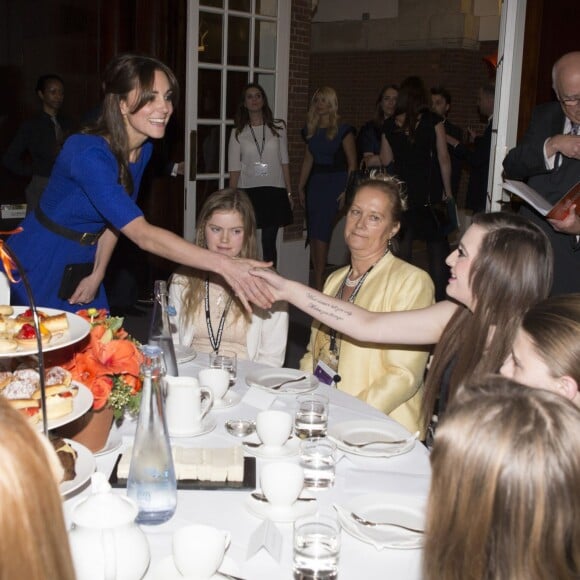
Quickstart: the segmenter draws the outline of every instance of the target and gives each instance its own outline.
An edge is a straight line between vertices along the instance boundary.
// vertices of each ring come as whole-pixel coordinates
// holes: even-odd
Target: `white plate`
[[[401,494],[382,494],[378,493],[355,497],[336,509],[342,527],[354,537],[372,545],[379,551],[386,548],[397,549],[417,549],[423,546],[423,534],[418,532],[412,532],[396,526],[365,526],[357,522],[348,515],[351,511],[372,521],[383,522],[391,522],[395,524],[407,525],[422,530],[425,524],[425,497],[409,496]]]
[[[69,326],[68,330],[53,334],[49,343],[42,347],[43,352],[46,352],[62,348],[80,341],[90,333],[90,325],[88,321],[75,314],[52,308],[37,307],[37,309],[49,315],[57,315],[64,312],[67,316]],[[0,353],[0,358],[9,358],[29,355],[38,353],[36,346],[32,348],[23,348],[19,346],[17,350],[9,353]],[[14,317],[26,311],[28,306],[13,306],[14,314],[10,317]]]
[[[244,451],[257,457],[267,459],[278,459],[290,457],[297,455],[299,451],[300,442],[299,438],[293,438],[289,440],[280,448],[274,447],[275,448],[262,446],[255,448],[244,445],[243,446]],[[259,442],[259,440],[252,440],[252,442]]]
[[[199,428],[190,432],[182,434],[172,434],[170,431],[170,437],[173,438],[196,437],[210,432],[214,430],[216,426],[216,421],[214,417],[208,415],[202,419],[201,424]]]
[[[185,578],[179,571],[175,565],[172,554],[165,557],[154,565],[146,576],[146,580],[180,580]],[[240,573],[238,567],[232,559],[226,555],[219,570],[226,574],[231,574],[236,575]],[[218,572],[209,579],[207,580],[219,580],[226,579],[229,577],[223,575]]]
[[[76,476],[73,480],[64,482],[60,484],[60,493],[64,496],[76,490],[87,482],[95,470],[96,464],[95,458],[90,450],[75,441],[65,439],[75,450],[78,454],[75,466]]]
[[[95,457],[105,455],[114,451],[121,447],[122,443],[122,436],[119,430],[113,425],[112,429],[110,430],[109,435],[104,447],[98,451],[93,453]]]
[[[73,407],[72,412],[62,417],[48,420],[48,430],[51,430],[69,423],[80,417],[90,409],[93,403],[93,396],[91,390],[83,384],[76,381],[72,381],[72,384],[78,387],[78,392],[77,396],[73,398]],[[40,432],[43,428],[42,419],[35,425]]]
[[[250,495],[245,499],[245,505],[252,514],[262,519],[268,519],[274,522],[283,523],[290,523],[299,518],[316,512],[318,501],[297,501],[287,508],[274,507],[268,502],[257,500]],[[315,497],[306,492],[302,492],[301,497]]]
[[[194,348],[179,344],[175,344],[174,347],[176,358],[178,364],[182,364],[190,361],[196,359],[197,353]]]
[[[414,439],[404,444],[392,445],[386,444],[374,445],[358,448],[344,444],[344,440],[355,443],[359,443],[377,440],[399,440],[412,436],[404,427],[394,422],[365,420],[354,420],[328,426],[327,436],[337,443],[338,448],[344,452],[367,457],[390,457],[403,454],[412,450],[416,441]]]
[[[241,396],[237,393],[233,391],[229,390],[222,399],[214,399],[212,407],[212,410],[221,410],[232,407],[238,404],[241,400]]]
[[[313,375],[297,369],[285,368],[270,368],[255,371],[248,373],[245,379],[247,384],[252,387],[256,387],[274,394],[299,394],[309,392],[317,388],[319,383],[317,378]],[[271,387],[285,381],[301,377],[306,376],[304,380],[289,384],[281,387],[280,389],[272,390]]]

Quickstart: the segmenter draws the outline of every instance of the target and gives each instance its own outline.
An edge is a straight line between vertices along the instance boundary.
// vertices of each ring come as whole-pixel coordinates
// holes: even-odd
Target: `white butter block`
[[[244,458],[242,446],[228,448],[190,448],[176,446],[172,448],[176,478],[180,480],[194,480],[218,482],[242,482],[244,477]],[[120,459],[117,469],[117,475],[119,479],[128,479],[132,452],[132,448],[127,448]]]

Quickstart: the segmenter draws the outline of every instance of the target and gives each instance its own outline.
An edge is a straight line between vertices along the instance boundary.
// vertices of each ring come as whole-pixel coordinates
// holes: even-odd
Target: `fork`
[[[388,522],[375,522],[362,517],[357,514],[353,512],[350,512],[350,515],[354,520],[362,525],[371,527],[382,526],[393,526],[405,529],[414,532],[419,533],[423,533],[423,530],[403,525],[398,523]]]
[[[281,388],[282,386],[296,382],[299,382],[306,379],[308,377],[305,375],[292,379],[287,380],[269,387],[269,389],[273,390],[277,390]]]
[[[410,437],[404,439],[398,440],[382,440],[372,441],[360,443],[356,443],[345,440],[341,440],[341,442],[348,446],[359,448],[365,447],[370,445],[379,444],[383,444],[394,445],[403,444],[411,441],[417,439],[420,433],[418,430],[415,434]]]

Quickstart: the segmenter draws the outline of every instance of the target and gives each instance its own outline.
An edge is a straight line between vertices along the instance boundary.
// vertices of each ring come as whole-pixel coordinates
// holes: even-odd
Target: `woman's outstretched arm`
[[[387,344],[426,345],[437,343],[448,321],[459,306],[449,301],[444,301],[425,308],[400,312],[378,313],[368,311],[355,305],[326,295],[300,283],[286,279],[269,269],[260,268],[252,270],[252,274],[264,280],[269,284],[272,295],[278,300],[286,300],[317,320],[357,340]]]
[[[251,312],[250,302],[268,310],[273,301],[268,285],[250,274],[251,268],[262,267],[267,264],[255,260],[241,259],[236,259],[198,247],[169,231],[150,224],[142,217],[138,217],[122,228],[122,232],[142,249],[180,264],[220,274],[232,288],[249,312]]]

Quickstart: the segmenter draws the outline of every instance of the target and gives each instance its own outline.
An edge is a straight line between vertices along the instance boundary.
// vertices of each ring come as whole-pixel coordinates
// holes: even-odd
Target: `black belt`
[[[52,232],[73,241],[77,242],[82,245],[90,246],[95,245],[106,228],[104,226],[98,233],[82,233],[60,225],[54,222],[37,206],[35,209],[35,215],[38,221],[45,227]]]

